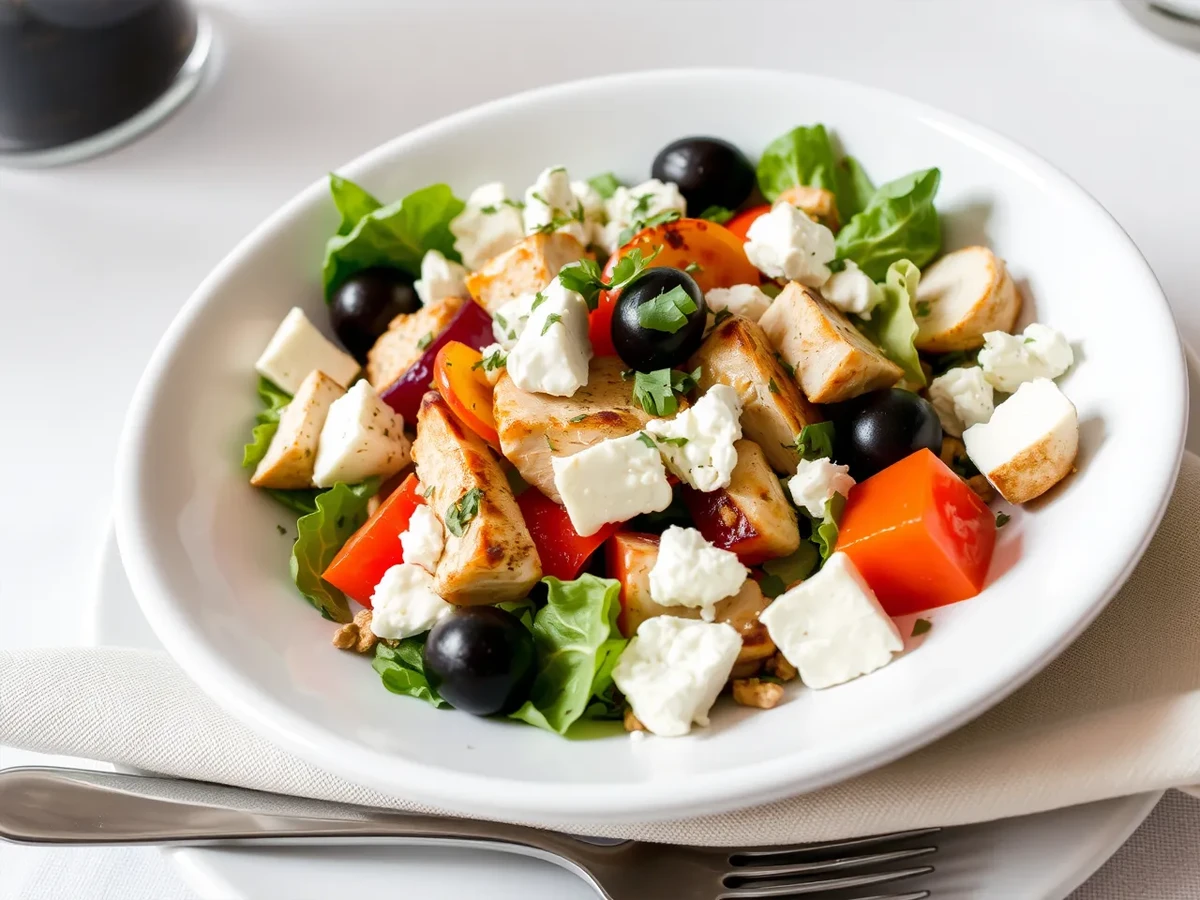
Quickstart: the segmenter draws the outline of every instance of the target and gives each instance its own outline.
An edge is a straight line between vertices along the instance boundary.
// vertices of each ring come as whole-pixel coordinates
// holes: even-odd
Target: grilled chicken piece
[[[620,532],[611,539],[609,572],[621,583],[619,627],[624,636],[632,638],[643,621],[654,616],[668,615],[692,619],[700,618],[701,610],[677,606],[664,607],[652,601],[649,586],[649,574],[657,560],[659,536],[632,532]],[[748,578],[738,593],[717,603],[715,607],[715,621],[730,624],[742,636],[743,646],[737,660],[739,664],[763,660],[773,655],[776,649],[765,628],[759,621],[759,615],[772,602],[763,595],[756,581]]]
[[[284,490],[311,488],[320,434],[332,403],[347,392],[339,384],[322,372],[314,370],[305,377],[292,399],[282,411],[278,428],[265,455],[257,467],[250,481],[254,486]]]
[[[573,236],[559,231],[546,234],[532,234],[509,250],[490,260],[479,270],[466,277],[467,290],[489,313],[493,313],[506,303],[520,295],[540,291],[556,276],[564,265],[589,255],[583,245]]]
[[[797,436],[805,426],[824,419],[819,411],[804,398],[794,379],[783,366],[761,326],[747,319],[735,316],[724,321],[713,330],[687,364],[689,372],[698,366],[702,369],[699,385],[702,392],[715,383],[728,385],[738,393],[743,403],[741,422],[744,435],[759,445],[774,470],[790,475],[796,471],[798,460],[794,447]]]
[[[417,437],[412,448],[418,479],[428,495],[426,501],[444,525],[453,507],[471,491],[478,489],[478,512],[464,523],[459,536],[447,526],[445,550],[435,572],[435,591],[448,602],[459,605],[491,604],[523,598],[542,575],[541,561],[502,469],[490,450],[479,437],[459,423],[440,394],[432,390],[423,397],[417,421]]]
[[[918,333],[915,343],[918,350],[936,353],[975,349],[984,345],[984,334],[989,331],[1011,332],[1021,309],[1021,297],[1002,260],[985,247],[973,246],[948,253],[922,273],[916,293],[917,301],[928,304],[928,314],[917,319]]]
[[[633,380],[620,377],[625,364],[617,356],[594,357],[589,364],[588,383],[568,399],[520,390],[505,372],[495,387],[493,412],[503,455],[515,465],[523,478],[556,503],[562,502],[555,485],[551,457],[569,456],[606,439],[626,436],[641,429],[651,417],[632,397]]]
[[[780,193],[776,202],[787,202],[798,208],[814,220],[824,225],[836,234],[840,227],[840,221],[835,195],[829,190],[812,186],[796,185]]]
[[[754,565],[770,559],[786,556],[798,550],[800,539],[796,512],[786,497],[780,480],[771,469],[761,448],[751,440],[741,439],[735,443],[737,459],[729,487],[710,492],[703,492],[684,487],[683,497],[698,530],[715,546],[735,552],[745,565]]]
[[[794,367],[797,380],[808,399],[815,403],[832,403],[847,400],[869,391],[893,386],[903,377],[903,371],[886,357],[852,325],[843,313],[823,299],[816,291],[793,282],[786,287],[759,321],[769,340],[788,364]]]
[[[379,337],[368,353],[366,373],[371,386],[378,392],[382,392],[397,380],[422,357],[425,347],[445,329],[467,300],[457,297],[449,296],[422,307],[418,312],[396,316],[389,324],[387,331]]]

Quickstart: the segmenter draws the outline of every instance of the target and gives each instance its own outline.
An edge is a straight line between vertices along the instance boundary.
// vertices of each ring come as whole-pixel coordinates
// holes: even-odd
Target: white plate
[[[551,865],[522,857],[457,849],[346,845],[342,847],[177,848],[164,851],[197,894],[208,900],[260,900],[269,896],[313,900],[344,896],[348,884],[358,896],[390,896],[403,884],[403,894],[428,900],[460,900],[464,897],[485,897],[489,900],[594,900],[595,894],[574,876]],[[932,890],[935,900],[1013,900],[1059,900],[1087,878],[1122,845],[1157,803],[1162,793],[1154,792],[1031,816],[948,830],[939,836],[935,874],[912,884]],[[101,560],[92,632],[96,644],[157,648],[161,646],[136,605],[110,532]]]
[[[728,137],[756,156],[767,141],[799,122],[825,121],[880,182],[930,164],[942,168],[948,246],[985,241],[1009,261],[1035,315],[1065,331],[1083,350],[1064,387],[1081,412],[1082,444],[1078,476],[1001,532],[990,586],[979,598],[937,612],[937,626],[919,649],[872,676],[827,692],[793,691],[788,703],[767,714],[722,706],[712,727],[683,740],[631,742],[622,735],[569,742],[524,726],[443,712],[386,693],[362,660],[329,650],[330,628],[294,595],[276,523],[290,524],[270,500],[252,492],[234,461],[255,410],[253,360],[288,307],[299,302],[323,321],[317,268],[336,219],[323,181],[298,196],[238,247],[200,287],[163,338],[132,401],[118,468],[116,528],[127,571],[146,616],[175,659],[225,708],[269,739],[331,772],[378,789],[475,813],[573,820],[662,818],[738,807],[829,784],[877,766],[929,742],[982,712],[1036,673],[1093,619],[1128,574],[1158,521],[1176,474],[1185,421],[1186,379],[1171,315],[1152,273],[1118,225],[1070,180],[1036,156],[991,132],[907,99],[826,78],[784,73],[706,70],[617,76],[536,91],[449,117],[391,142],[343,169],[388,200],[432,181],[448,179],[460,194],[488,179],[524,186],[547,163],[563,163],[580,176],[611,169],[626,180],[643,177],[655,152],[670,139],[699,131]],[[1123,502],[1117,528],[1110,500],[1118,486]],[[614,139],[610,111],[620,111],[619,139]]]

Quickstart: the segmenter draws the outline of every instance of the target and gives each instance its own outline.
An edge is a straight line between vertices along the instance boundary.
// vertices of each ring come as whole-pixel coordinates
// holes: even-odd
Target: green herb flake
[[[651,439],[649,435],[644,432],[638,432],[638,440],[650,449],[657,449],[655,442]]]
[[[768,388],[771,394],[779,394],[780,392],[779,388],[774,378],[769,379]]]
[[[911,633],[911,637],[918,637],[930,631],[932,626],[931,621],[923,618],[919,618],[914,621]]]
[[[434,487],[431,485],[426,487],[422,493],[423,498],[428,498],[432,495],[434,491]]]
[[[719,224],[724,224],[730,220],[734,215],[733,211],[723,206],[714,205],[706,208],[700,213],[699,218]]]
[[[418,349],[423,350],[427,349],[434,340],[434,336],[433,332],[429,332],[419,339],[417,343]]]
[[[928,317],[931,313],[931,305],[929,301],[917,301],[915,305],[915,315],[919,318]]]
[[[605,200],[610,199],[621,185],[620,181],[616,177],[612,172],[606,172],[588,179],[588,184]]]
[[[588,418],[588,414],[584,413],[573,417],[568,421],[572,424],[576,424],[583,421]]]
[[[535,296],[530,308],[530,314],[545,302],[547,298],[543,292],[538,291]]]
[[[546,318],[541,332],[541,336],[545,336],[549,330],[554,324],[562,322],[562,316],[555,313],[551,313]]]
[[[557,449],[549,435],[550,434],[545,434],[544,436],[547,444],[550,451],[555,451]]]
[[[722,308],[715,313],[714,320],[714,328],[726,320],[733,317],[733,313],[727,308]]]
[[[695,274],[703,271],[703,268],[699,264],[694,261],[692,261],[685,266],[683,271],[689,274]]]
[[[471,488],[455,503],[448,507],[445,517],[445,527],[453,535],[457,537],[463,537],[471,521],[477,516],[483,493],[479,488]]]
[[[638,311],[639,324],[644,328],[674,334],[687,323],[689,315],[697,311],[698,307],[695,301],[681,285],[676,286],[639,306]]]
[[[1006,525],[1011,521],[1011,516],[1003,512],[996,515],[995,525],[997,529],[1003,528]]]
[[[1035,339],[1031,337],[1025,337],[1022,343],[1027,345],[1035,342]]]
[[[832,422],[821,422],[804,426],[796,441],[796,450],[801,459],[810,460],[833,456],[834,426]]]
[[[479,369],[490,371],[506,366],[507,357],[502,350],[498,349],[493,351],[488,355],[483,357],[472,365],[472,370]]]
[[[682,215],[677,209],[670,209],[643,220],[634,221],[630,226],[622,230],[618,238],[618,245],[624,246],[637,234],[644,230],[657,227],[680,219]]]
[[[776,351],[775,357],[780,366],[790,377],[795,378],[795,367],[789,363]]]
[[[657,443],[680,447],[685,446],[688,442],[688,438],[684,437],[668,437],[656,436]]]

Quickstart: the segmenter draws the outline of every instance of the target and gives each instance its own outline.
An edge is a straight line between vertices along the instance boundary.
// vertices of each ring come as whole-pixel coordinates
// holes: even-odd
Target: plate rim
[[[841,782],[898,759],[964,725],[1018,689],[1058,655],[1097,617],[1132,572],[1163,516],[1178,472],[1187,426],[1188,375],[1173,314],[1155,274],[1138,247],[1104,206],[1066,173],[1016,141],[966,119],[893,92],[830,76],[767,69],[704,67],[638,71],[565,82],[507,96],[451,114],[384,142],[338,169],[352,175],[404,152],[405,147],[517,107],[564,95],[636,83],[659,85],[675,80],[737,76],[782,79],[818,89],[823,86],[896,105],[934,128],[972,144],[998,161],[1033,174],[1053,189],[1092,211],[1127,249],[1148,297],[1153,294],[1175,337],[1176,374],[1171,388],[1180,401],[1156,472],[1159,500],[1155,508],[1144,511],[1137,524],[1141,532],[1109,586],[1080,611],[1071,628],[1037,644],[1021,657],[1022,664],[971,690],[969,702],[952,696],[932,714],[926,710],[910,717],[906,731],[865,741],[851,758],[814,772],[789,771],[790,757],[691,777],[695,792],[686,794],[648,782],[615,791],[611,785],[536,783],[458,772],[451,779],[432,765],[381,753],[335,734],[276,704],[269,695],[227,669],[214,649],[193,634],[175,610],[147,552],[151,543],[138,523],[140,433],[154,403],[158,378],[216,286],[256,251],[259,242],[327,189],[319,179],[276,210],[236,245],[197,287],[165,332],[139,380],[127,414],[118,449],[115,500],[116,533],[124,565],[140,607],[161,641],[189,675],[202,673],[199,684],[221,707],[269,740],[346,779],[388,793],[399,793],[447,809],[507,817],[558,821],[647,820],[717,812],[746,807]]]

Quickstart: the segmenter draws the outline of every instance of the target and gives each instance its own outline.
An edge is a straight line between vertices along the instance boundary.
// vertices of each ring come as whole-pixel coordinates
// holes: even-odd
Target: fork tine
[[[726,884],[735,879],[739,882],[772,878],[778,878],[817,873],[838,871],[851,868],[860,869],[882,864],[923,856],[937,852],[937,847],[926,846],[917,848],[857,856],[839,857],[835,859],[773,866],[748,866],[740,867],[725,875]]]
[[[786,884],[751,886],[726,890],[718,895],[717,900],[767,900],[771,898],[786,897],[881,884],[927,874],[935,871],[931,865],[909,869],[806,881]]]
[[[784,846],[770,845],[735,850],[730,853],[732,864],[739,865],[736,860],[741,858],[756,859],[779,855],[794,855],[799,853],[861,848],[889,842],[897,842],[938,833],[942,830],[939,826],[919,829],[822,842]]]

